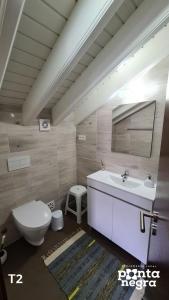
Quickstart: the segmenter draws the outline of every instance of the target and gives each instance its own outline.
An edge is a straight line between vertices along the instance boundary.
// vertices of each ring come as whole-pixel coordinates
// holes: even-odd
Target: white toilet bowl
[[[52,216],[51,212],[49,208],[46,204],[41,201],[32,201],[30,202],[25,204],[19,207],[12,210],[12,214],[14,218],[15,223],[18,229],[27,242],[35,246],[37,246],[41,245],[44,241],[44,236],[50,224]]]

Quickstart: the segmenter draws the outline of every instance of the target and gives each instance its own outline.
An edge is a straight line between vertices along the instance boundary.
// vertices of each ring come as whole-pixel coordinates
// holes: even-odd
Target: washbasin
[[[141,184],[141,183],[133,181],[134,180],[128,179],[127,179],[123,182],[122,178],[119,178],[115,176],[111,175],[109,175],[111,180],[116,184],[118,184],[118,185],[130,188],[136,188],[140,186]]]
[[[112,193],[115,197],[123,199],[122,198],[124,197],[130,201],[132,195],[135,195],[139,197],[151,200],[155,200],[156,191],[156,187],[151,188],[144,185],[144,181],[130,176],[127,176],[127,177],[124,183],[123,179],[120,174],[111,172],[106,170],[101,170],[87,176],[88,186],[94,186],[96,189],[100,190],[104,190],[105,193]],[[126,190],[127,194],[125,196],[123,195]],[[129,192],[130,194],[131,192],[131,197],[129,197],[128,196]]]

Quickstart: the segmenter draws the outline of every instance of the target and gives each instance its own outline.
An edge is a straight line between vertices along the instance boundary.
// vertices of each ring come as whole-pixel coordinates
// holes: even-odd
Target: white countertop
[[[120,174],[109,172],[111,171],[101,170],[99,171],[94,173],[87,176],[88,179],[91,179],[105,184],[116,188],[136,195],[153,201],[155,200],[156,191],[156,187],[150,188],[152,187],[147,187],[144,185],[144,181],[134,178],[129,176],[127,180],[130,181],[131,181],[137,185],[138,183],[138,186],[134,187],[127,187],[124,182],[124,185]],[[111,179],[111,177],[118,180],[120,179],[121,183],[119,184]]]

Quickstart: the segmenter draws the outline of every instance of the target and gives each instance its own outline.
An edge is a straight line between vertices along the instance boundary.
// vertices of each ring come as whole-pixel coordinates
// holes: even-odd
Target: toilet
[[[51,211],[47,205],[41,201],[32,201],[30,202],[25,204],[12,210],[12,214],[16,225],[18,229],[21,234],[25,239],[27,242],[35,246],[37,246],[41,245],[44,241],[44,236],[49,226],[51,221],[52,215]]]

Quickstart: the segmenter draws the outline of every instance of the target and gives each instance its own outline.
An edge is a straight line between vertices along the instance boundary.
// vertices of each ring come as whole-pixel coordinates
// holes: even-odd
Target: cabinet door
[[[150,225],[150,218],[145,218],[145,222],[146,230],[144,234],[140,230],[140,209],[139,208],[124,202],[118,199],[113,198],[113,226],[112,241],[121,247],[134,256],[139,260],[145,264],[147,263],[148,247],[149,243]]]
[[[112,239],[112,202],[113,198],[110,196],[96,190],[90,187],[88,187],[88,224],[95,229],[105,236],[110,239]]]

